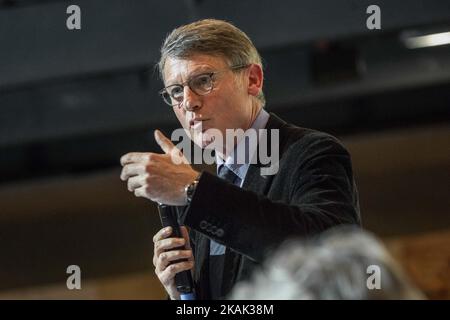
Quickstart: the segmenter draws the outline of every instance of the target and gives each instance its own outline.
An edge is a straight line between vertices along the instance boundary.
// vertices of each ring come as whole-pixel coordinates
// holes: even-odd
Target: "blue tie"
[[[236,184],[236,178],[238,178],[238,177],[233,171],[223,164],[219,167],[218,174],[218,176],[223,179],[228,181],[233,184]]]

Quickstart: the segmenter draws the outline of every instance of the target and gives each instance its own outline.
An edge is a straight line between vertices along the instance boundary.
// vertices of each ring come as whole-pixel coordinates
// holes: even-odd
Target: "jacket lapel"
[[[242,255],[241,255],[227,247],[225,254],[225,260],[223,273],[222,290],[222,296],[225,297],[229,294],[239,275],[242,263]],[[274,176],[272,175],[265,176],[261,175],[261,167],[263,166],[258,158],[256,163],[250,165],[241,188],[252,191],[258,194],[267,194],[268,189],[270,186]],[[275,115],[271,113],[265,129],[279,129],[286,123]],[[281,153],[282,137],[280,134],[280,140],[278,146]],[[270,138],[270,133],[267,137]],[[270,140],[268,140],[269,144],[270,146]],[[257,156],[258,154],[259,148],[257,151]]]

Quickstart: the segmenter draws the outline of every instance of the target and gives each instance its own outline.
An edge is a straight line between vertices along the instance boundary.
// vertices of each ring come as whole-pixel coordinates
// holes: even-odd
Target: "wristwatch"
[[[200,173],[195,180],[190,183],[191,184],[186,185],[185,190],[186,200],[187,204],[190,204],[192,200],[193,195],[194,195],[196,188],[199,182],[199,180],[201,173]]]

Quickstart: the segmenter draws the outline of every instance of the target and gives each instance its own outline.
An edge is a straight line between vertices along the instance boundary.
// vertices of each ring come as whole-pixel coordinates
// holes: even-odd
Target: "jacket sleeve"
[[[292,144],[284,154],[277,177],[283,195],[282,200],[274,200],[251,191],[242,189],[206,172],[202,173],[193,199],[182,215],[185,224],[216,241],[256,261],[261,261],[267,252],[289,237],[303,237],[313,235],[339,224],[359,224],[359,211],[356,190],[353,179],[350,156],[343,146],[332,137],[326,135],[318,137],[303,139]]]

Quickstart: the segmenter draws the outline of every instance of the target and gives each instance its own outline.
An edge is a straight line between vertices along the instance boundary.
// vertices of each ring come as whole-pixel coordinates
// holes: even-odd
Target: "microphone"
[[[180,295],[181,300],[196,300],[191,272],[189,269],[184,271],[180,272],[175,275],[175,281],[176,287]],[[172,234],[175,237],[182,238],[180,227],[178,223],[177,214],[174,208],[170,206],[163,204],[158,203],[158,209],[161,221],[163,227],[171,226],[173,231]],[[171,263],[178,263],[176,262],[186,261],[186,259],[180,259]],[[178,247],[177,249],[185,249],[182,247]]]

